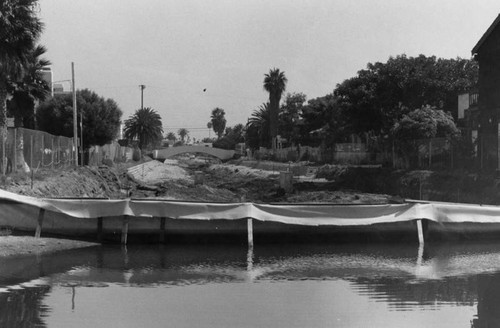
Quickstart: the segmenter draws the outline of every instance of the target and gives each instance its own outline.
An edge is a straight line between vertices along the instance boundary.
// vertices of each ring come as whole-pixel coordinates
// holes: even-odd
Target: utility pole
[[[140,85],[139,86],[141,90],[141,109],[143,109],[143,92],[146,87],[146,86],[142,84]]]
[[[76,94],[75,79],[74,68],[74,64],[72,61],[71,65],[72,71],[72,82],[73,104],[73,133],[74,145],[75,163],[77,167],[78,165],[78,142],[77,121],[77,113]]]

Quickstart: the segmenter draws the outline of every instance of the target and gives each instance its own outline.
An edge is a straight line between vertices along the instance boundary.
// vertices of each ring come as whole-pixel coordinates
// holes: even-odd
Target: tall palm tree
[[[264,89],[269,93],[270,124],[270,136],[272,140],[272,145],[273,153],[276,149],[276,140],[278,133],[278,127],[279,105],[280,100],[282,95],[286,88],[287,79],[284,73],[275,68],[270,70],[268,74],[265,74],[263,85]]]
[[[146,107],[145,108],[139,109],[128,119],[125,122],[124,134],[125,138],[131,141],[134,140],[138,140],[138,147],[142,150],[149,146],[154,146],[156,143],[161,142],[163,133],[162,123],[160,115],[153,109]]]
[[[213,127],[213,125],[211,121],[207,123],[207,127],[209,131],[209,138],[211,138],[211,131]]]
[[[16,81],[20,79],[29,60],[32,50],[35,49],[35,44],[43,29],[43,24],[36,15],[37,11],[37,0],[2,0],[0,3],[0,127],[5,127],[6,118],[8,89],[9,82]]]

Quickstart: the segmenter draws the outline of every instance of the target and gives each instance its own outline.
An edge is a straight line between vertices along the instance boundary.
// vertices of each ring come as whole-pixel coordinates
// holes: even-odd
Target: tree
[[[9,83],[18,81],[21,78],[25,68],[29,62],[29,58],[42,31],[44,25],[36,15],[37,11],[37,0],[2,0],[0,4],[0,75],[0,127],[5,127],[7,107],[7,90]]]
[[[179,132],[177,132],[181,139],[181,143],[184,144],[185,142],[186,137],[190,136],[189,135],[189,131],[185,128],[182,128],[177,131]]]
[[[225,135],[217,140],[213,145],[214,147],[219,148],[225,149],[234,150],[236,145],[245,141],[244,136],[245,130],[243,124],[238,124],[234,126],[226,128]]]
[[[302,113],[303,105],[306,100],[306,95],[302,93],[288,93],[285,98],[280,110],[279,117],[280,135],[287,140],[289,145],[297,143],[299,141],[300,133],[301,117]]]
[[[287,79],[285,76],[284,72],[280,72],[280,70],[276,68],[270,70],[268,74],[265,74],[263,85],[264,89],[269,93],[270,124],[270,136],[272,140],[272,148],[275,152],[276,144],[276,140],[278,133],[278,124],[279,108],[279,104],[282,94],[286,88]]]
[[[7,103],[8,116],[14,117],[14,124],[15,128],[24,127],[35,129],[35,102],[44,100],[50,93],[50,86],[42,77],[41,70],[50,65],[49,61],[40,57],[47,51],[45,47],[38,44],[30,53],[25,64],[23,76],[19,81],[11,83],[11,87],[13,91],[11,91],[12,98]],[[27,174],[30,170],[24,158],[24,134],[22,129],[18,129],[15,148],[16,163],[18,167],[14,170],[20,169]]]
[[[163,132],[161,117],[155,110],[149,107],[145,107],[137,110],[130,118],[125,121],[124,135],[126,139],[133,140],[137,139],[139,148],[143,150],[149,147],[153,147],[161,143]]]
[[[447,113],[442,110],[430,106],[426,106],[412,111],[402,117],[394,126],[392,130],[395,143],[409,162],[411,158],[419,154],[419,139],[444,138],[451,139],[451,141],[458,140],[460,133],[454,122],[453,118],[450,113]]]
[[[166,139],[174,142],[178,139],[177,138],[173,132],[169,132],[166,137]]]
[[[209,140],[211,137],[211,131],[213,127],[213,125],[211,121],[207,123],[207,127],[209,131]]]
[[[211,123],[214,131],[217,135],[219,140],[221,138],[225,130],[226,125],[225,112],[223,109],[217,107],[212,110],[211,119]]]
[[[395,122],[412,109],[428,105],[454,113],[457,107],[457,94],[467,91],[476,85],[478,77],[478,67],[476,62],[465,59],[438,59],[434,56],[428,57],[421,55],[417,57],[408,57],[404,54],[396,57],[392,57],[385,63],[368,64],[366,69],[359,71],[357,76],[347,80],[337,86],[334,93],[346,122],[345,129],[356,134],[362,134],[370,131],[379,136],[388,135]]]
[[[299,122],[299,135],[298,140],[302,145],[317,146],[321,145],[328,146],[332,146],[335,142],[344,141],[350,136],[350,131],[346,129],[347,123],[343,114],[338,105],[337,99],[332,93],[325,96],[309,100],[307,104],[302,107],[302,118]]]
[[[263,147],[269,147],[271,139],[270,136],[270,114],[269,103],[264,103],[256,110],[252,114],[248,121],[246,128],[246,139],[248,146],[252,149],[257,149],[262,146]]]
[[[83,116],[83,148],[87,149],[93,145],[97,145],[101,146],[110,142],[116,137],[119,131],[122,112],[114,100],[110,99],[106,99],[87,89],[82,90],[77,90],[77,107]],[[69,137],[73,137],[73,102],[72,95],[67,94],[63,95],[56,95],[39,105],[36,112],[36,117],[38,124],[40,130],[45,131],[54,135],[59,135]]]
[[[36,101],[44,101],[50,94],[51,86],[42,78],[42,70],[52,64],[48,60],[41,58],[47,51],[44,46],[38,44],[30,53],[28,57],[23,76],[20,80],[11,84],[12,90],[12,96],[11,100],[7,102],[8,111],[8,115],[14,117],[14,123],[15,127],[23,127],[35,129],[35,115],[34,110]]]
[[[404,140],[427,139],[439,137],[451,138],[455,138],[459,136],[460,132],[455,123],[451,114],[430,106],[425,106],[404,115],[394,126],[393,131],[394,137],[398,140]]]

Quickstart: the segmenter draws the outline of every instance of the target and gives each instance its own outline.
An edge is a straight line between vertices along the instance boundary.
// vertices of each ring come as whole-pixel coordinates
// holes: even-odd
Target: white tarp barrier
[[[368,225],[378,223],[403,222],[418,219],[426,219],[437,222],[453,222],[500,223],[500,207],[492,206],[431,202],[422,202],[410,201],[404,204],[360,205],[306,204],[284,204],[280,205],[245,203],[212,203],[175,201],[151,199],[138,200],[130,199],[117,200],[95,199],[50,199],[29,197],[0,190],[0,206],[13,206],[19,204],[42,208],[48,211],[65,214],[72,217],[79,218],[115,217],[124,215],[138,217],[165,217],[169,218],[206,220],[215,219],[236,219],[251,218],[263,221],[271,221],[291,224],[316,226],[321,225]],[[0,210],[0,218],[5,211]]]

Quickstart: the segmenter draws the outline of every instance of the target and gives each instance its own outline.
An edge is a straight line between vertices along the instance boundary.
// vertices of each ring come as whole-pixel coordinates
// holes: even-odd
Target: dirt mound
[[[25,176],[8,176],[4,182],[4,189],[20,194],[36,197],[56,198],[77,197],[104,198],[120,198],[122,194],[122,190],[130,188],[131,181],[127,177],[125,173],[110,167],[103,166],[98,168],[90,167],[81,167],[49,171],[39,171],[31,177]]]

